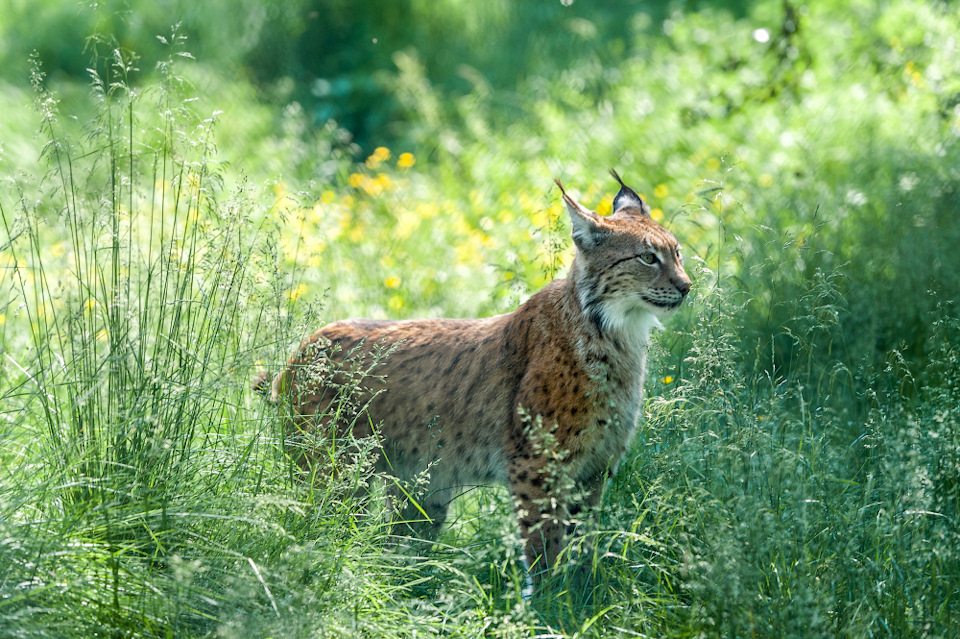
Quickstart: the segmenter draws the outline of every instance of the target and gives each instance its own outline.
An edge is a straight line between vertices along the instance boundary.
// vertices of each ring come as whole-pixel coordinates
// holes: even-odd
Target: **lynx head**
[[[651,218],[649,206],[634,190],[624,184],[616,172],[610,171],[621,187],[613,201],[613,212],[608,216],[601,216],[578,203],[563,190],[563,186],[557,181],[572,222],[572,235],[576,248],[576,255],[570,276],[582,309],[602,331],[624,334],[631,334],[645,342],[650,328],[659,325],[659,320],[670,316],[679,308],[690,289],[691,282],[684,270],[680,247],[674,236]]]

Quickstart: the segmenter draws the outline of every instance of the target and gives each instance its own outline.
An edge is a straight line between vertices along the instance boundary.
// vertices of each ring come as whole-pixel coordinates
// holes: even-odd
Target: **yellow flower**
[[[352,173],[349,177],[348,181],[349,185],[353,188],[360,188],[364,183],[366,178],[363,174],[357,173]]]
[[[652,219],[658,223],[663,220],[663,211],[659,208],[653,208],[650,213]]]
[[[390,158],[390,152],[388,148],[380,146],[376,148],[373,153],[367,158],[366,163],[367,166],[372,169],[379,167],[382,163]]]
[[[400,278],[395,276],[391,276],[384,281],[384,285],[388,288],[393,289],[400,287],[401,282]]]
[[[759,185],[765,188],[772,186],[774,182],[774,178],[769,174],[765,173],[760,175],[758,179]]]
[[[674,381],[674,377],[669,375],[664,377],[663,377],[661,381],[665,384],[670,384]]]
[[[430,203],[419,203],[416,208],[416,214],[422,219],[428,219],[436,216],[440,212],[440,208],[436,204]]]
[[[4,313],[0,313],[0,326],[2,326],[6,324],[6,314]]]
[[[659,199],[663,199],[669,195],[669,188],[663,184],[659,184],[654,191],[654,195]]]
[[[307,284],[301,283],[295,288],[287,291],[287,298],[291,301],[295,301],[299,299],[308,289]]]
[[[605,196],[597,206],[596,211],[599,215],[604,216],[609,215],[612,211],[612,199],[607,196]]]
[[[710,171],[717,171],[721,167],[721,163],[719,159],[715,157],[709,157],[706,162],[706,168]]]
[[[406,152],[400,154],[397,163],[397,168],[402,169],[408,169],[414,166],[416,162],[415,156],[412,153]]]
[[[109,335],[106,329],[101,329],[96,335],[95,337],[97,341],[104,342],[108,341]]]
[[[390,190],[394,184],[388,174],[382,173],[378,173],[376,181],[379,186],[384,191]]]
[[[396,311],[401,309],[404,305],[403,299],[398,295],[394,295],[390,297],[388,303],[388,307],[392,310]]]
[[[406,239],[418,228],[421,222],[421,218],[414,211],[406,210],[402,210],[397,216],[397,223],[394,229],[395,236],[401,239]]]
[[[325,190],[321,195],[321,202],[325,204],[329,204],[334,202],[336,198],[336,194],[331,190]]]

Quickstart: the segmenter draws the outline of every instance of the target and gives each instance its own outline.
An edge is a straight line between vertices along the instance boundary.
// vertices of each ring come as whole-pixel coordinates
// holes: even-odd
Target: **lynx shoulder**
[[[575,256],[567,278],[552,282],[513,312],[489,318],[392,321],[347,320],[329,324],[307,339],[269,386],[274,400],[286,400],[293,411],[291,443],[317,431],[366,436],[376,433],[382,443],[380,469],[404,480],[428,471],[429,485],[418,509],[402,513],[407,521],[422,520],[415,533],[429,539],[441,527],[451,500],[474,485],[505,482],[514,499],[528,566],[536,575],[554,564],[574,514],[599,500],[608,476],[615,471],[634,434],[638,418],[650,331],[682,304],[691,286],[676,238],[652,219],[646,202],[612,171],[619,184],[611,216],[600,216],[572,199],[557,182],[572,224]],[[378,360],[364,387],[350,400],[356,411],[330,410],[333,402],[343,402],[344,370],[366,371]],[[291,444],[305,468],[313,462],[312,450]],[[356,418],[362,408],[370,418]]]

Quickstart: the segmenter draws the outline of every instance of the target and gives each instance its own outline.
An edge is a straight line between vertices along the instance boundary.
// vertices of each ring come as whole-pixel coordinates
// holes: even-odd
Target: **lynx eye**
[[[657,264],[659,260],[656,254],[648,251],[648,252],[639,253],[638,258],[639,260],[646,265],[651,266]]]

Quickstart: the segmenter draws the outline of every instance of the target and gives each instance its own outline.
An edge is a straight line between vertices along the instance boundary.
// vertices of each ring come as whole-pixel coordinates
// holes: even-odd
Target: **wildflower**
[[[367,158],[366,163],[367,166],[372,169],[378,168],[382,163],[390,158],[390,152],[388,148],[380,146],[376,148],[373,153]]]
[[[390,297],[388,303],[388,307],[392,310],[396,311],[401,309],[404,305],[403,299],[398,295],[394,295]]]
[[[413,167],[416,162],[416,158],[413,154],[408,152],[400,153],[397,163],[397,168],[404,170]]]
[[[769,174],[765,173],[759,176],[758,181],[760,186],[767,188],[773,185],[774,181],[773,177]]]
[[[417,216],[423,219],[431,218],[435,216],[440,212],[440,208],[436,204],[430,203],[422,203],[417,205],[416,210]]]
[[[669,375],[664,377],[663,377],[661,381],[665,384],[670,384],[674,382],[674,377]]]
[[[384,284],[387,288],[394,289],[399,287],[401,282],[400,278],[395,276],[391,276],[384,281]]]
[[[669,188],[663,184],[659,184],[654,191],[654,195],[659,199],[663,199],[669,195]]]
[[[379,173],[376,178],[376,182],[382,191],[387,191],[391,189],[393,185],[391,178],[387,174],[383,173]]]
[[[659,208],[653,208],[650,212],[651,218],[658,223],[662,221],[664,216],[663,211]]]
[[[348,182],[351,187],[356,189],[360,188],[364,183],[366,178],[363,174],[357,173],[352,173],[349,177]]]
[[[921,73],[918,71],[913,71],[910,75],[910,80],[913,85],[919,88],[925,88],[925,83]]]
[[[397,217],[397,223],[394,229],[395,236],[401,239],[406,239],[418,228],[421,222],[421,218],[414,211],[406,210],[402,210]]]
[[[612,211],[612,201],[609,197],[605,196],[597,206],[596,211],[598,215],[604,216],[609,215]]]
[[[307,292],[308,288],[306,284],[301,283],[293,289],[287,291],[287,298],[291,301],[297,301],[303,294]]]
[[[329,204],[334,202],[336,198],[336,194],[331,190],[324,190],[321,196],[321,202],[325,204]]]
[[[549,224],[553,216],[551,214],[551,210],[547,208],[541,208],[533,211],[531,217],[534,227],[539,228],[546,228]]]
[[[366,230],[363,226],[357,225],[350,228],[347,234],[347,238],[354,243],[359,243],[364,240],[369,238]]]

